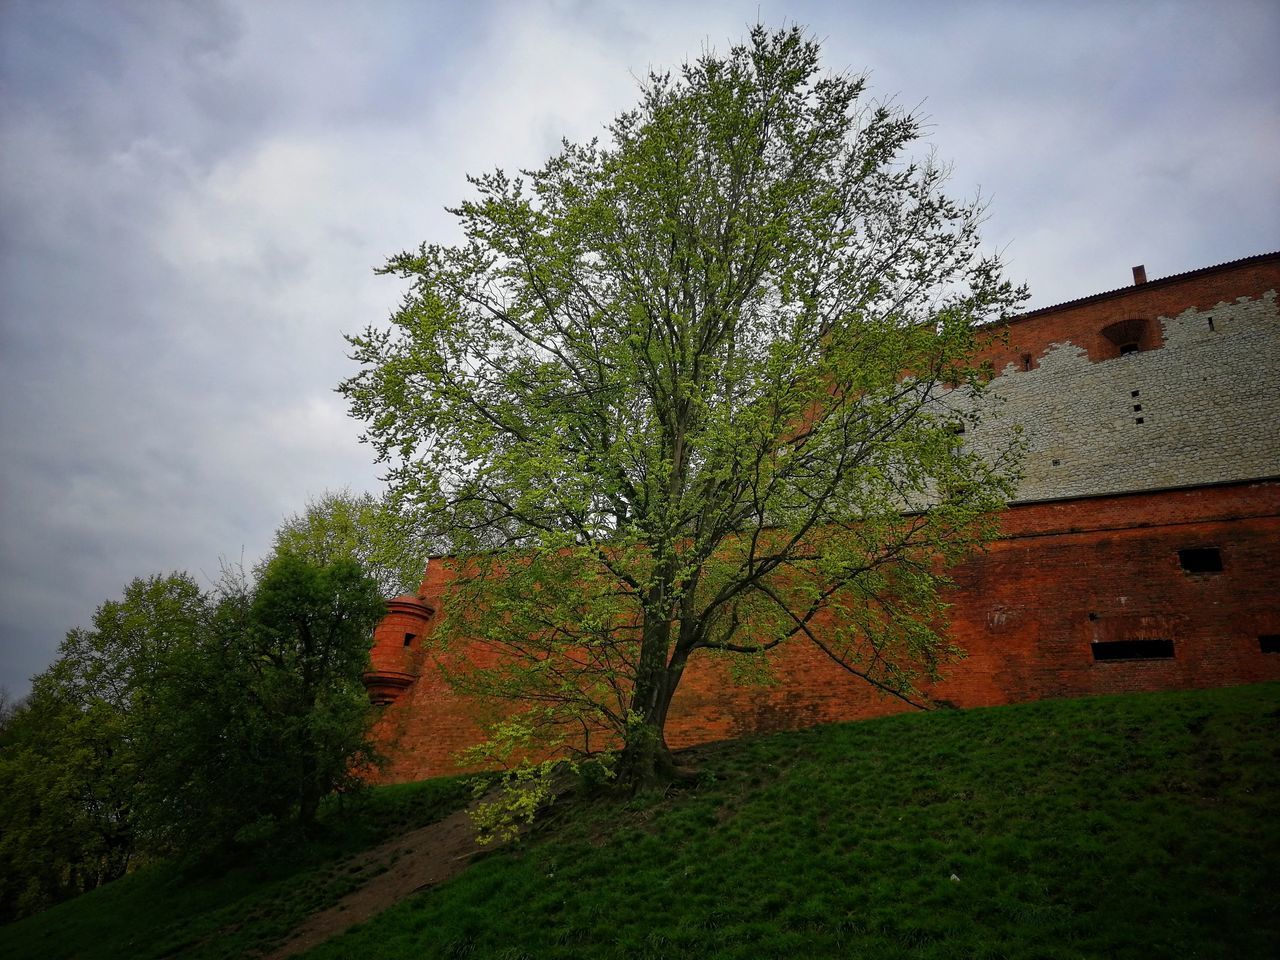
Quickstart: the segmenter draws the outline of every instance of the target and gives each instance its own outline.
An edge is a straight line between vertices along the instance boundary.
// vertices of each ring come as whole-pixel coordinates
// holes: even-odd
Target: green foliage
[[[176,575],[131,581],[121,600],[104,603],[95,614],[93,629],[69,631],[54,665],[34,679],[32,695],[4,728],[0,748],[0,917],[29,913],[122,875],[139,848],[139,820],[136,808],[140,785],[149,773],[142,759],[142,745],[156,722],[158,693],[170,679],[173,663],[197,643],[208,606],[198,587],[188,576]]]
[[[548,760],[536,764],[525,761],[504,771],[496,795],[487,799],[481,799],[472,812],[471,819],[477,830],[479,844],[514,840],[522,829],[532,825],[536,816],[553,798],[558,762]],[[490,784],[483,783],[479,789],[490,789]]]
[[[262,819],[279,822],[296,816],[305,827],[313,821],[320,799],[332,790],[353,785],[353,769],[373,761],[365,739],[370,707],[359,678],[366,667],[372,627],[386,611],[375,583],[350,559],[319,566],[289,553],[280,553],[263,567],[256,585],[227,583],[208,623],[204,638],[152,693],[158,705],[144,745],[148,775],[139,792],[140,807],[154,846],[168,850],[202,849],[230,841],[240,829]]]
[[[0,916],[23,915],[122,875],[138,854],[203,853],[230,842],[240,830],[259,821],[312,823],[322,796],[353,784],[353,768],[374,761],[365,739],[370,707],[359,678],[367,663],[371,629],[386,610],[376,585],[353,560],[318,566],[286,552],[266,564],[256,585],[228,578],[216,596],[206,596],[186,574],[132,581],[121,599],[102,604],[91,629],[70,631],[55,663],[34,681],[32,697],[4,724],[0,752]]]
[[[430,546],[414,536],[413,518],[400,513],[389,498],[377,499],[367,493],[357,495],[345,489],[309,501],[303,513],[289,517],[276,532],[273,554],[289,553],[323,566],[343,559],[356,561],[377,583],[384,599],[417,591]]]
[[[367,764],[373,759],[365,740],[370,708],[360,677],[367,664],[372,629],[387,611],[377,586],[354,561],[344,559],[319,567],[289,553],[281,553],[266,566],[251,605],[253,684],[271,742],[254,751],[254,762],[260,762],[264,752],[270,759],[271,777],[279,786],[274,811],[297,808],[303,824],[313,821],[320,799],[334,789],[352,784],[352,767]]]
[[[1010,312],[1025,295],[1002,279],[999,259],[979,254],[980,205],[948,199],[941,166],[905,156],[919,134],[919,119],[882,104],[865,106],[863,80],[821,72],[818,46],[796,31],[755,30],[726,56],[708,53],[675,76],[650,75],[638,107],[612,122],[607,143],[567,144],[542,167],[512,178],[500,170],[471,179],[478,196],[453,210],[467,240],[459,246],[428,245],[392,258],[384,269],[412,284],[390,330],[372,328],[350,340],[362,370],[340,387],[388,470],[396,501],[416,511],[420,529],[459,556],[438,642],[475,638],[491,648],[455,676],[469,691],[523,703],[527,725],[582,751],[626,743],[625,777],[646,778],[665,763],[665,714],[689,656],[710,650],[759,658],[792,638],[813,642],[841,665],[888,692],[907,697],[956,652],[941,639],[943,570],[993,534],[993,518],[1012,486],[1010,462],[985,462],[962,449],[955,422],[977,415],[982,376],[970,364],[980,325]]]

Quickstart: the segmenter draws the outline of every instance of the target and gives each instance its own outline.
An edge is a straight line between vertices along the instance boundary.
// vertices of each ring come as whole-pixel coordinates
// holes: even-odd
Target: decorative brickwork
[[[950,634],[968,654],[930,694],[962,708],[1042,698],[1221,685],[1280,678],[1280,582],[1280,309],[1280,255],[1269,255],[1150,282],[1029,314],[1009,324],[1009,340],[985,351],[997,372],[994,417],[965,440],[982,450],[1018,423],[1027,437],[1026,478],[1002,522],[1002,538],[956,570]],[[776,661],[780,684],[766,687],[734,686],[722,661],[702,655],[692,660],[673,704],[667,737],[673,748],[755,733],[879,715],[911,708],[878,694],[808,644],[796,641],[780,648]],[[422,586],[424,603],[400,597],[377,633],[369,689],[386,704],[379,732],[391,760],[383,778],[399,782],[454,771],[454,755],[480,738],[481,706],[454,693],[416,635],[431,631],[431,612],[444,591],[445,564],[432,563]]]

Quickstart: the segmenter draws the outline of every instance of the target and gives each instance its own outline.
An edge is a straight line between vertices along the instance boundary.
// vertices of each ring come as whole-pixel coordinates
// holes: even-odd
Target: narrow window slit
[[[1132,639],[1128,640],[1091,642],[1092,658],[1097,662],[1126,660],[1169,659],[1174,657],[1173,641],[1169,639]]]
[[[1186,573],[1214,573],[1223,571],[1221,555],[1218,548],[1203,547],[1199,548],[1186,548],[1178,551],[1180,566]]]

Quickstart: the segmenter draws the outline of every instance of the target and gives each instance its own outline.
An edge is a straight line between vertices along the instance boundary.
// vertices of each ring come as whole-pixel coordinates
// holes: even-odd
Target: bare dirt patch
[[[438,822],[404,834],[351,858],[343,865],[352,872],[383,870],[330,907],[312,915],[292,932],[282,945],[266,956],[266,960],[277,960],[298,955],[391,907],[406,897],[439,884],[464,870],[473,856],[482,849],[476,840],[476,830],[466,810],[461,810]]]

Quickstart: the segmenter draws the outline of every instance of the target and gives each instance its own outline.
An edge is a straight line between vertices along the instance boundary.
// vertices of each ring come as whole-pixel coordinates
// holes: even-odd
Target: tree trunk
[[[315,823],[318,811],[319,799],[314,790],[309,790],[302,798],[299,810],[299,825],[304,832],[311,830]]]
[[[319,788],[317,764],[314,754],[316,747],[308,743],[301,761],[301,768],[298,822],[304,832],[310,831],[315,822],[323,791]]]
[[[633,721],[628,724],[618,770],[619,783],[625,788],[639,790],[670,782],[679,776],[675,763],[665,739],[665,726],[670,705],[684,668],[685,657],[679,654],[668,663],[667,658],[671,629],[669,620],[646,620],[636,684],[631,707]]]

